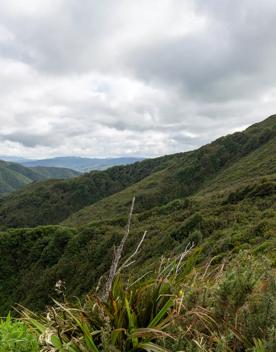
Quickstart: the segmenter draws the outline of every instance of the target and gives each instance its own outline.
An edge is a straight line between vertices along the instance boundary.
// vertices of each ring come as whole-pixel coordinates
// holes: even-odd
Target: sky
[[[254,123],[262,120],[276,112],[276,0],[98,0],[0,0],[0,154],[34,158],[41,158],[70,155],[107,157],[124,156],[156,156],[194,149],[226,134],[241,130]]]

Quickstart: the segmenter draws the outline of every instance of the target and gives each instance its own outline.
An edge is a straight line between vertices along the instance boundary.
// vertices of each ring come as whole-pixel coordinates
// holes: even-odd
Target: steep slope
[[[276,221],[276,169],[275,137],[265,132],[269,138],[264,139],[263,129],[260,125],[246,131],[251,137],[262,136],[262,143],[254,144],[254,149],[245,153],[241,150],[243,144],[239,144],[239,156],[236,161],[232,161],[207,176],[205,167],[199,187],[189,195],[179,196],[163,204],[165,188],[164,182],[175,179],[176,165],[180,163],[183,172],[183,157],[185,157],[187,167],[191,168],[191,159],[194,152],[179,156],[171,165],[154,173],[124,190],[98,202],[80,212],[77,220],[75,215],[65,222],[75,226],[47,226],[30,229],[11,229],[0,233],[0,307],[6,311],[16,302],[38,309],[44,307],[55,294],[54,288],[55,282],[61,279],[66,281],[67,296],[82,296],[97,284],[99,277],[107,272],[112,257],[113,245],[118,243],[122,236],[132,195],[137,194],[137,204],[132,222],[131,235],[127,244],[125,256],[133,251],[146,229],[148,234],[137,259],[132,275],[136,277],[146,273],[155,267],[162,255],[170,255],[181,252],[189,242],[195,242],[201,254],[197,261],[201,263],[213,256],[213,264],[230,259],[242,250],[248,250],[251,255],[266,255],[276,265],[275,241]],[[177,183],[168,185],[166,191],[172,197],[172,188],[181,189]],[[219,150],[223,143],[218,147],[217,143],[209,145],[207,150]],[[161,191],[160,203],[154,206]],[[242,137],[246,145],[250,139]],[[230,136],[226,138],[229,147]],[[76,224],[82,228],[76,229]]]
[[[92,170],[104,170],[111,167],[121,165],[126,165],[134,163],[138,161],[142,161],[144,158],[125,157],[117,158],[96,158],[74,157],[58,157],[50,159],[34,160],[24,161],[21,163],[25,166],[30,167],[40,166],[53,167],[69,168],[77,171],[84,172],[88,172]]]
[[[0,160],[0,198],[8,194],[21,188],[26,185],[35,181],[39,181],[48,179],[52,178],[61,179],[68,178],[77,176],[79,173],[75,171],[69,169],[47,168],[28,168],[16,163],[11,162],[7,162]]]
[[[0,197],[5,195],[13,191],[22,187],[30,182],[30,178],[29,178],[24,175],[17,172],[13,170],[11,170],[7,167],[5,162],[1,161],[0,162]]]
[[[127,210],[126,205],[135,194],[136,200],[136,212],[148,210],[157,205],[164,204],[176,198],[190,196],[196,193],[205,194],[213,190],[226,192],[226,188],[237,187],[251,182],[262,176],[276,173],[276,118],[274,116],[261,123],[250,127],[245,132],[223,137],[212,143],[193,152],[183,154],[176,162],[166,169],[151,175],[139,182],[114,195],[83,209],[69,217],[62,223],[72,226],[81,226],[88,223],[92,220],[109,216],[126,214]]]
[[[170,157],[164,157],[151,160],[147,160],[127,166],[117,166],[102,172],[96,171],[68,180],[39,182],[28,186],[18,192],[12,194],[4,199],[0,200],[0,228],[9,227],[30,227],[45,224],[55,224],[65,219],[71,214],[88,205],[94,203],[108,195],[118,192],[128,186],[137,182],[146,177],[155,170],[161,169],[167,167],[178,155]]]

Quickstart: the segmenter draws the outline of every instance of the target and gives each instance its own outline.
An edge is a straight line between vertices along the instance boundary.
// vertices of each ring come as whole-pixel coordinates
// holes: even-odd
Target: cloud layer
[[[276,111],[276,29],[276,9],[274,0],[228,0],[224,1],[216,0],[141,0],[137,2],[130,0],[109,1],[105,0],[27,0],[20,2],[16,0],[2,0],[0,6],[0,132],[1,154],[31,157],[45,157],[59,155],[113,156],[126,155],[154,156],[193,149],[221,135],[241,129],[252,123],[263,119]]]

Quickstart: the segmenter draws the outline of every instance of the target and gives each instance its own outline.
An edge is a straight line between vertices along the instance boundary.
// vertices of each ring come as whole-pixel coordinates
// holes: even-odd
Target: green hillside
[[[272,250],[276,225],[275,215],[276,173],[275,133],[276,129],[276,117],[272,116],[260,124],[252,126],[245,131],[224,137],[195,151],[146,161],[123,167],[116,167],[103,172],[95,172],[66,181],[50,181],[34,184],[2,200],[0,211],[3,227],[33,226],[62,220],[64,226],[49,226],[32,229],[8,229],[0,235],[0,245],[1,251],[0,268],[4,268],[0,284],[0,306],[7,308],[16,301],[35,307],[42,307],[49,301],[49,292],[53,294],[54,283],[61,277],[66,281],[69,295],[81,295],[93,287],[100,275],[106,272],[112,256],[112,246],[120,240],[123,230],[132,196],[136,195],[136,201],[132,235],[127,251],[133,247],[145,229],[149,233],[143,252],[136,264],[143,264],[140,271],[147,270],[156,263],[156,259],[166,253],[179,253],[189,242],[193,241],[202,247],[201,261],[215,255],[218,262],[226,256],[229,258],[243,248],[255,253],[267,254],[274,262],[275,256]],[[84,272],[87,280],[82,280]],[[84,206],[88,203],[95,203],[89,206]],[[32,290],[27,289],[31,283]]]
[[[174,160],[177,156],[172,157],[165,157],[144,161],[130,165],[124,166],[117,166],[104,171],[94,171],[72,179],[66,180],[51,180],[44,182],[39,182],[28,186],[20,191],[10,195],[0,202],[0,227],[31,227],[48,224],[56,224],[67,218],[71,214],[90,204],[94,203],[108,195],[118,192],[150,175],[154,171],[164,168]]]
[[[125,204],[135,192],[137,199],[137,211],[149,209],[177,198],[191,195],[198,191],[213,180],[222,171],[227,169],[241,159],[269,143],[275,145],[276,126],[275,125],[276,115],[270,117],[263,122],[252,126],[245,131],[224,137],[195,151],[142,161],[131,165],[116,167],[100,172],[92,172],[71,180],[38,183],[8,197],[4,202],[0,202],[0,222],[2,226],[25,227],[59,223],[78,211],[82,210],[80,214],[75,214],[74,218],[80,218],[80,224],[84,222],[81,217],[88,213],[88,220],[93,218],[94,207],[92,212],[80,209],[95,203],[108,196],[123,191],[119,196],[114,198],[114,203],[106,199],[102,203],[108,213],[113,203],[116,208],[116,213],[121,213],[126,211]],[[256,165],[259,174],[268,172]],[[68,225],[75,221],[68,220]]]
[[[273,116],[262,124],[251,127],[243,133],[239,133],[221,138],[213,143],[203,147],[196,151],[178,155],[178,159],[167,168],[159,172],[154,173],[140,182],[130,187],[111,197],[107,198],[96,204],[82,209],[67,219],[64,223],[72,225],[83,224],[104,212],[109,215],[113,213],[125,213],[127,200],[135,194],[137,198],[136,207],[136,211],[143,211],[161,203],[165,203],[180,196],[183,197],[191,195],[201,190],[198,194],[209,192],[213,189],[217,191],[236,186],[249,183],[259,177],[266,175],[272,175],[276,173],[276,164],[275,160],[276,148],[276,118]]]
[[[30,169],[41,176],[43,180],[50,179],[68,179],[73,178],[80,175],[80,173],[74,170],[66,168],[54,167],[35,166],[37,167],[31,167]]]
[[[50,179],[63,179],[67,178],[76,177],[79,173],[69,169],[65,169],[52,167],[35,167],[29,168],[16,163],[4,161],[0,160],[0,197],[6,196],[10,193],[20,189],[30,183],[36,181],[40,181]]]

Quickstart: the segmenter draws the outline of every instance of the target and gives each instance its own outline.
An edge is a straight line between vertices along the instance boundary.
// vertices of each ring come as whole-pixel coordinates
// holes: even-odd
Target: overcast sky
[[[240,130],[276,112],[276,5],[274,0],[104,0],[0,0],[0,155],[18,155],[26,157],[40,158],[62,155],[111,156],[127,155],[154,156],[193,149],[225,134]]]

